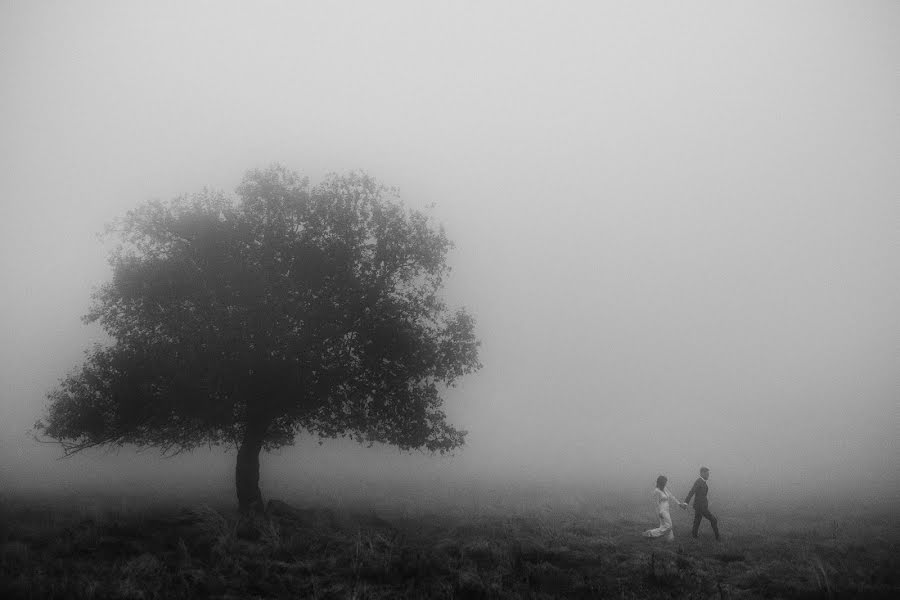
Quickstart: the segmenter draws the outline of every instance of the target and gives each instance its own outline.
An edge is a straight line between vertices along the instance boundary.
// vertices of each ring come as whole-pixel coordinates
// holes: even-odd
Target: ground
[[[689,514],[676,521],[677,541],[645,540],[640,531],[655,525],[642,508],[633,512],[603,505],[572,507],[533,506],[502,510],[442,507],[431,513],[426,506],[415,512],[366,510],[271,501],[266,515],[241,519],[228,504],[146,505],[123,500],[85,503],[51,498],[4,497],[0,503],[0,598],[120,598],[124,599],[231,598],[691,598],[900,597],[900,527],[887,513],[858,516],[840,522],[807,515],[720,515],[724,541],[715,543],[705,522],[699,541],[689,538]]]

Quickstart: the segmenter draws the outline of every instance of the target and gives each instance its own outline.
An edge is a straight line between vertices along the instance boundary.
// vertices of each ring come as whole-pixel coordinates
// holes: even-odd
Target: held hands
[[[680,505],[680,506],[683,510],[687,508],[688,506],[689,505],[685,502],[681,502]]]

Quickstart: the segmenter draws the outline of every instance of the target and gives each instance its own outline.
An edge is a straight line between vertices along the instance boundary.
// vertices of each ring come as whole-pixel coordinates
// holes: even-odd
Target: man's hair
[[[705,472],[709,472],[709,468],[705,467],[701,467],[700,470],[701,473]]]

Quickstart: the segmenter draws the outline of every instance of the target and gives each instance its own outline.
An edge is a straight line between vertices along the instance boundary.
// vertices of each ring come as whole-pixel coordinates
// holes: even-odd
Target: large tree
[[[344,437],[442,453],[463,444],[465,433],[446,423],[441,392],[462,376],[480,368],[473,318],[463,310],[450,311],[440,297],[451,241],[424,214],[406,208],[389,191],[364,174],[333,175],[312,189],[307,180],[279,166],[247,173],[234,199],[209,191],[167,202],[150,202],[130,212],[111,229],[121,242],[110,258],[114,277],[97,291],[85,322],[98,322],[115,342],[89,351],[84,362],[49,394],[49,408],[37,429],[72,453],[93,447],[130,444],[176,452],[212,443],[237,447],[236,485],[239,508],[244,512],[262,506],[259,478],[259,452],[287,445],[302,431],[323,437]]]

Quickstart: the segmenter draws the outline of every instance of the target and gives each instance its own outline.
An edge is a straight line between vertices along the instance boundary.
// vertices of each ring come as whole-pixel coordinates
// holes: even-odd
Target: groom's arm
[[[685,503],[689,504],[696,491],[697,487],[697,482],[695,481],[686,498],[685,499]]]

